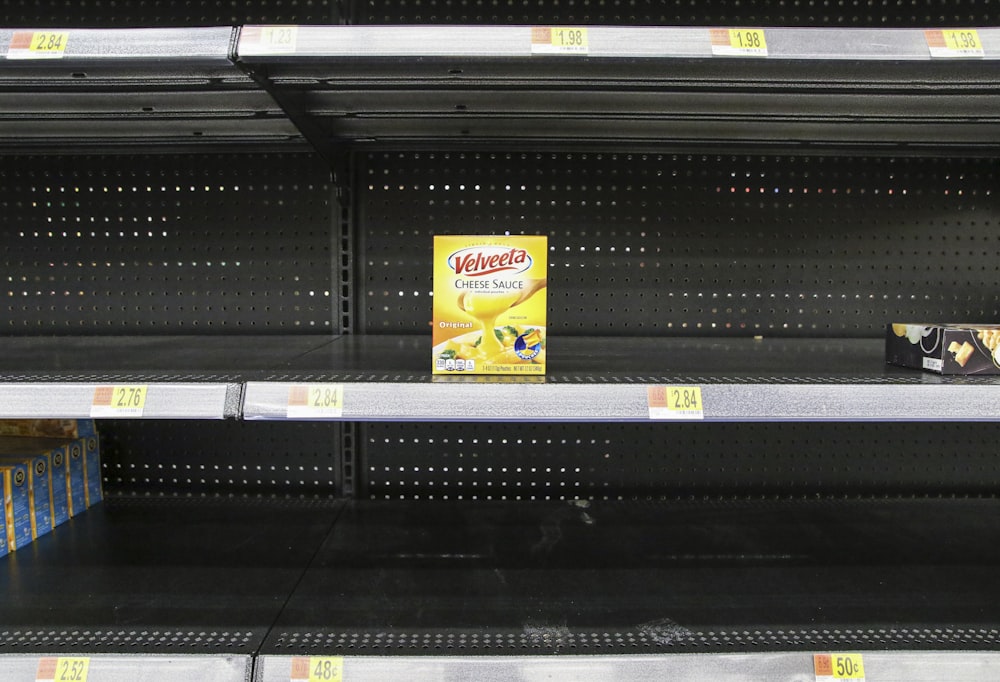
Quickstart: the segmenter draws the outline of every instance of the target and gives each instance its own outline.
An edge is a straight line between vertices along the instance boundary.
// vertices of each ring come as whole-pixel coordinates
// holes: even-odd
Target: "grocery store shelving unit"
[[[0,191],[8,303],[0,347],[0,417],[87,417],[99,386],[142,384],[149,390],[142,418],[101,421],[107,503],[3,561],[0,600],[0,677],[32,680],[40,656],[92,656],[91,679],[290,680],[297,657],[344,656],[344,679],[813,679],[811,653],[864,651],[867,680],[993,680],[998,673],[996,446],[1000,379],[947,378],[884,366],[881,335],[890,320],[996,321],[998,84],[1000,17],[925,17],[822,28],[770,14],[685,22],[652,17],[582,21],[561,13],[525,21],[378,21],[379,8],[358,3],[313,17],[288,16],[264,2],[240,17],[175,22],[237,27],[187,29],[122,8],[125,23],[162,29],[59,28],[0,29],[0,49],[47,29],[68,42],[45,59],[0,59]],[[430,235],[506,231],[550,235],[550,372],[544,381],[429,376]],[[669,424],[651,417],[647,389],[671,385],[700,387],[704,410]],[[312,419],[288,419],[290,389],[309,384],[337,385],[343,409]],[[764,30],[768,54],[721,56],[711,27],[782,25]],[[932,55],[924,28],[975,26],[981,52]],[[587,49],[547,55],[532,27],[587,24]]]

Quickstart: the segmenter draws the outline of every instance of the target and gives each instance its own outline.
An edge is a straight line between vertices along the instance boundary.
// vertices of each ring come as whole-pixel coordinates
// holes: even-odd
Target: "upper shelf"
[[[726,144],[741,147],[794,147],[803,145],[967,147],[1000,146],[996,62],[1000,57],[1000,29],[984,28],[956,31],[764,28],[732,34],[726,28],[572,27],[570,39],[557,28],[495,27],[252,26],[243,28],[237,50],[239,60],[267,87],[313,143],[330,155],[342,144],[458,143],[487,145],[519,139],[535,145],[607,142],[677,146]],[[742,39],[761,47],[735,48]],[[577,43],[567,48],[551,43],[568,40]]]
[[[91,146],[102,150],[128,145],[170,145],[291,141],[299,135],[270,97],[256,86],[231,60],[236,30],[230,27],[172,29],[0,29],[0,148],[18,150],[77,148]]]

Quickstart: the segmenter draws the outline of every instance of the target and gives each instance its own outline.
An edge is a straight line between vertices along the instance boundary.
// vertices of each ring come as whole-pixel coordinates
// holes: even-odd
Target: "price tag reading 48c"
[[[697,386],[648,386],[647,391],[648,406],[650,419],[671,419],[676,420],[704,418],[704,407],[701,388]]]
[[[90,658],[83,658],[61,657],[59,658],[46,658],[40,659],[36,675],[36,682],[88,682]]]
[[[343,682],[343,657],[297,657],[292,659],[292,666],[290,682]]]
[[[862,655],[858,653],[838,653],[834,654],[818,654],[814,656],[814,668],[816,682],[835,682],[839,680],[851,680],[864,682],[865,674]]]

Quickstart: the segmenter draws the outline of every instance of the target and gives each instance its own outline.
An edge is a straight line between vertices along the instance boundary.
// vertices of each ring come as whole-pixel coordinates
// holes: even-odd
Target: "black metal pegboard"
[[[354,23],[388,24],[560,24],[715,26],[736,25],[854,27],[935,27],[996,25],[1000,17],[993,6],[974,0],[951,2],[947,0],[873,0],[848,2],[833,0],[791,0],[780,2],[768,0],[693,2],[689,0],[580,0],[565,2],[550,0],[529,3],[504,0],[355,0],[350,14]]]
[[[330,266],[340,241],[332,235],[330,170],[315,156],[306,154],[228,154],[93,156],[13,156],[0,163],[0,243],[2,247],[2,334],[131,334],[294,333],[329,332],[334,325],[337,291]]]
[[[995,159],[719,155],[715,154],[412,152],[361,155],[357,195],[360,243],[359,329],[372,333],[410,333],[427,331],[431,317],[432,237],[436,234],[541,234],[549,235],[549,328],[563,335],[688,335],[881,336],[889,320],[995,322],[1000,316],[996,282],[1000,273],[1000,206]]]
[[[327,422],[192,421],[99,421],[98,428],[101,438],[104,485],[109,495],[188,495],[209,496],[228,495],[331,499],[343,496],[342,438],[340,424]]]
[[[1000,473],[996,466],[996,443],[1000,441],[1000,424],[859,423],[769,424],[447,424],[365,424],[365,480],[359,497],[382,500],[486,500],[517,501],[602,500],[839,495],[993,495],[1000,484]]]
[[[68,28],[182,27],[195,26],[219,26],[263,23],[268,24],[340,24],[340,0],[253,0],[238,2],[228,2],[221,0],[133,0],[82,2],[78,0],[0,0],[0,25],[18,27],[47,28],[51,27]]]

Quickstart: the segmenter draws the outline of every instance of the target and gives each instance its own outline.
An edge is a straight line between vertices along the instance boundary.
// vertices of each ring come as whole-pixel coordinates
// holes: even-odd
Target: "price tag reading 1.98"
[[[40,659],[36,674],[36,682],[87,682],[89,671],[90,659],[81,657],[60,657],[58,658],[46,658]]]
[[[587,27],[536,27],[532,29],[532,54],[549,54],[586,55],[589,51],[589,37]]]
[[[764,30],[757,28],[740,28],[738,29],[714,29],[710,31],[712,50],[712,55],[723,56],[768,57],[768,49]]]
[[[983,58],[985,54],[977,29],[947,29],[945,30],[926,30],[924,33],[931,57],[936,58]]]
[[[862,655],[858,653],[836,653],[834,654],[820,654],[814,655],[814,669],[816,682],[835,682],[839,680],[853,680],[857,682],[864,682],[865,674]]]

